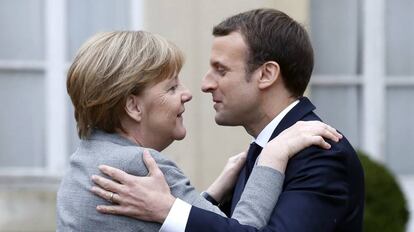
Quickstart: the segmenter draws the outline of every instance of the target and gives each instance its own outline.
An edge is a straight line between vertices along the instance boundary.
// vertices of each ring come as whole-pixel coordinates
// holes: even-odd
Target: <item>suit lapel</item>
[[[241,196],[245,186],[246,180],[246,165],[245,165],[240,172],[235,188],[233,194],[231,202],[231,211],[230,209],[231,214],[229,215],[232,215],[237,204],[240,199]]]
[[[303,97],[299,99],[301,101],[293,108],[287,114],[281,121],[273,132],[271,136],[269,141],[276,137],[278,135],[283,131],[302,119],[305,116],[309,113],[316,109],[316,107],[312,104],[308,98],[304,97]]]
[[[305,97],[302,97],[297,105],[289,111],[287,115],[283,118],[279,124],[273,132],[270,138],[270,140],[274,138],[278,135],[284,130],[288,128],[298,121],[302,119],[306,115],[314,110],[315,106],[311,103],[309,99]],[[239,175],[233,194],[231,205],[231,214],[232,214],[241,196],[247,181],[246,178],[246,164],[242,169]]]

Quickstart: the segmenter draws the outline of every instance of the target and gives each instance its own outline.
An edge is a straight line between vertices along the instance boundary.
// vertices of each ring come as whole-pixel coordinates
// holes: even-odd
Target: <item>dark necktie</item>
[[[252,143],[251,143],[248,151],[246,163],[246,178],[245,183],[246,183],[253,169],[257,158],[261,152],[263,148],[256,143],[254,142]]]
[[[233,193],[233,197],[231,203],[231,214],[232,214],[238,202],[239,201],[245,186],[255,164],[256,160],[262,149],[259,145],[254,142],[250,144],[250,145],[247,156],[245,165],[241,171]]]

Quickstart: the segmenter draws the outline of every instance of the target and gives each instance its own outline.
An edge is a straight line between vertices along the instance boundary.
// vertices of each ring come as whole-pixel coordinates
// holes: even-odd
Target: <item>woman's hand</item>
[[[325,138],[337,142],[342,138],[342,135],[338,133],[335,129],[328,125],[319,121],[299,121],[289,128],[285,130],[267,144],[262,151],[258,161],[258,165],[267,166],[276,169],[284,174],[288,160],[300,151],[309,146],[316,145],[328,150],[332,146],[323,139]]]
[[[206,192],[218,202],[221,203],[225,202],[230,196],[233,188],[237,180],[238,175],[246,160],[247,152],[242,152],[238,154],[229,158],[223,170],[219,176],[207,190]]]

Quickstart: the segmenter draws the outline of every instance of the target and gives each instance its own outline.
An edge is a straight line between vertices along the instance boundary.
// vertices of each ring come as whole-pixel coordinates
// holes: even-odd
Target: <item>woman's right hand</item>
[[[288,160],[300,151],[309,146],[316,145],[328,150],[332,146],[324,140],[327,139],[337,142],[342,138],[342,135],[329,125],[319,121],[300,121],[282,132],[276,137],[273,139],[264,147],[258,160],[258,165],[272,167],[284,174]]]
[[[241,169],[245,163],[247,154],[246,152],[242,152],[237,155],[230,157],[227,162],[223,170],[216,180],[209,187],[206,191],[209,195],[219,203],[223,203],[231,197],[232,191],[235,185]]]

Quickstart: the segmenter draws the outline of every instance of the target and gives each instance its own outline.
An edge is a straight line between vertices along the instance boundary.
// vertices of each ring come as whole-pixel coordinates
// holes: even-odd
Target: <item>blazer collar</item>
[[[274,138],[278,135],[284,130],[288,128],[298,121],[299,121],[306,115],[316,109],[316,108],[310,101],[307,97],[301,97],[299,103],[287,113],[287,114],[281,121],[272,134],[269,141]]]
[[[94,140],[111,142],[122,146],[138,146],[138,145],[127,139],[123,137],[117,133],[108,133],[103,131],[99,129],[93,129],[91,135],[85,140]]]

